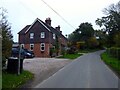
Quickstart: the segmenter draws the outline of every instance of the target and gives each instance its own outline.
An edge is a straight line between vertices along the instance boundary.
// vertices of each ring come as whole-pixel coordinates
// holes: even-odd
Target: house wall
[[[19,43],[21,44],[25,43],[25,36],[26,35],[22,34],[20,35],[19,36]]]
[[[35,55],[35,57],[50,57],[49,53],[49,49],[50,45],[47,43],[45,43],[45,51],[43,52],[41,52],[40,47],[40,43],[36,43],[35,45],[34,43],[34,47],[33,51]],[[25,44],[25,48],[29,50],[30,50],[30,44]]]
[[[62,45],[67,46],[67,43],[68,41],[62,37],[61,40]]]
[[[40,43],[45,42],[43,43],[48,43],[50,39],[49,38],[49,34],[50,34],[48,30],[42,25],[41,26],[41,22],[40,24],[38,21],[36,22],[35,23],[31,28],[26,34],[26,41],[24,42],[29,43]],[[40,35],[41,32],[45,32],[45,38],[41,38]],[[32,39],[30,39],[30,33],[34,33],[34,38]]]
[[[56,41],[57,40],[53,39],[53,33],[57,35],[58,35],[59,43],[60,41],[59,45],[60,43],[60,48],[59,52],[61,53],[62,46],[63,47],[67,45],[67,40],[61,35],[63,34],[58,33],[57,29],[56,31],[54,30],[50,31],[43,26],[39,21],[36,21],[32,26],[30,29],[31,30],[29,30],[23,34],[19,34],[19,42],[20,44],[24,44],[24,46],[25,48],[30,50],[30,44],[34,44],[34,49],[33,51],[36,57],[49,57],[50,50],[49,49],[51,45],[51,48],[53,44],[53,46],[56,45]],[[42,53],[40,50],[40,43],[45,43],[45,51]],[[45,38],[41,38],[40,35],[41,32],[45,32]],[[30,33],[34,33],[34,38],[32,39],[30,39]]]

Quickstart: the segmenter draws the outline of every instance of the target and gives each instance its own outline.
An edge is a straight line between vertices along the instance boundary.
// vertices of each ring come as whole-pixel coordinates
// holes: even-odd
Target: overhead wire
[[[36,13],[27,6],[20,0],[18,0],[21,5],[33,14],[34,16],[38,16]]]
[[[55,13],[66,23],[71,27],[74,29],[75,29],[66,19],[62,16],[54,9],[47,3],[43,0],[40,0],[45,4]]]
[[[62,16],[54,9],[47,3],[43,0],[41,0],[46,6],[47,4],[48,9],[49,8],[56,14],[67,24],[72,28],[75,29],[74,26],[73,26]],[[24,4],[22,4],[24,3],[20,1],[22,0],[18,0],[21,5],[28,10],[33,14],[36,16],[38,16],[34,11],[29,8]]]

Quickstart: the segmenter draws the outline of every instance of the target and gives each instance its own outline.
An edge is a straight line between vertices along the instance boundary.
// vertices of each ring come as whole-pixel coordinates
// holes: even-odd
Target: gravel
[[[33,73],[34,74],[34,78],[31,80],[30,80],[25,84],[20,87],[23,88],[32,88],[43,81],[44,80],[46,79],[55,73],[66,65],[71,62],[69,59],[63,59],[49,58],[35,58],[31,59],[25,59],[23,63],[23,66],[24,70],[27,70]]]

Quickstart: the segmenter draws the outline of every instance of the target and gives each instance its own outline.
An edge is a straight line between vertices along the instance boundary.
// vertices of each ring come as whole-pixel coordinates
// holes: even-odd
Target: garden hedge
[[[107,53],[111,56],[119,59],[120,61],[120,48],[114,47],[109,48],[107,49]]]

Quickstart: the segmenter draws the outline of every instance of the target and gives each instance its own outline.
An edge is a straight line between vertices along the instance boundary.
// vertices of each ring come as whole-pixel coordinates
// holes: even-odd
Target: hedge
[[[107,53],[111,56],[119,59],[120,61],[120,48],[112,47],[107,49]]]

